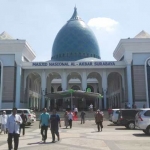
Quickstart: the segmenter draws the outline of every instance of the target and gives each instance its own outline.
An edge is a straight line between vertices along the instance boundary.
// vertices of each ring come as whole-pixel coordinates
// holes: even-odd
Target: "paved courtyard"
[[[115,126],[108,121],[104,121],[104,128],[102,132],[97,132],[97,129],[94,121],[92,120],[87,120],[85,125],[81,125],[79,121],[74,121],[73,124],[73,128],[71,129],[60,128],[60,136],[61,140],[60,141],[55,143],[51,143],[52,140],[51,137],[50,131],[48,131],[48,138],[45,144],[44,145],[41,141],[40,129],[38,129],[38,122],[34,123],[31,127],[27,127],[26,130],[26,135],[20,137],[19,150],[51,150],[49,149],[58,150],[110,150],[149,150],[150,148],[150,137],[145,135],[142,131],[138,130],[128,130],[121,126]],[[7,150],[7,142],[6,144],[7,135],[0,134],[0,150]],[[62,124],[63,126],[63,121]]]

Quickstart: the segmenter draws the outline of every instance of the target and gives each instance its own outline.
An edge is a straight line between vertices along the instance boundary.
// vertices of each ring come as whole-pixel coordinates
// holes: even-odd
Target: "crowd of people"
[[[16,150],[18,149],[19,139],[21,132],[22,129],[22,134],[24,137],[25,133],[25,125],[27,121],[27,117],[22,110],[21,115],[17,114],[17,108],[13,108],[12,110],[12,114],[8,116],[7,116],[5,111],[2,112],[2,114],[0,114],[0,125],[1,129],[0,133],[4,132],[4,134],[8,133],[8,140],[7,138],[8,145],[8,149],[10,150],[13,148],[12,139],[14,139],[14,150]],[[49,127],[51,132],[52,138],[52,143],[55,143],[55,136],[56,136],[58,141],[60,140],[59,127],[61,127],[61,122],[59,114],[56,111],[56,109],[53,109],[52,113],[47,112],[47,108],[43,108],[43,112],[40,115],[40,119],[39,124],[40,132],[42,137],[42,141],[45,143],[47,139],[47,132]],[[78,113],[78,110],[75,106],[74,111],[68,110],[70,111],[65,111],[64,114],[63,119],[65,128],[68,128],[69,125],[70,129],[72,128],[72,124],[73,120],[75,120],[80,116],[81,123],[81,124],[85,124],[85,118],[86,114],[84,110],[81,111],[80,115]],[[97,125],[98,132],[102,131],[103,126],[102,121],[103,123],[103,118],[104,114],[98,109],[94,114],[95,118],[95,121]]]

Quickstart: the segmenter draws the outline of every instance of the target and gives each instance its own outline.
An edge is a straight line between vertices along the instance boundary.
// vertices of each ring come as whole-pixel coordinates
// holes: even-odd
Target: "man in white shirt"
[[[71,129],[72,127],[72,123],[73,117],[73,113],[70,111],[68,115],[69,125]]]
[[[93,106],[94,105],[90,104],[90,111],[93,112]]]
[[[79,109],[75,106],[74,110],[75,116],[77,116],[78,110]]]
[[[17,114],[17,108],[13,108],[12,113],[9,117],[8,115],[7,123],[6,128],[7,126],[8,134],[8,144],[9,150],[13,149],[12,148],[12,139],[14,136],[14,150],[17,150],[18,149],[19,137],[20,124],[22,124],[22,120],[20,116],[20,115]]]
[[[3,130],[5,135],[6,134],[6,130],[7,118],[6,111],[3,111],[3,113],[1,117],[1,133]]]

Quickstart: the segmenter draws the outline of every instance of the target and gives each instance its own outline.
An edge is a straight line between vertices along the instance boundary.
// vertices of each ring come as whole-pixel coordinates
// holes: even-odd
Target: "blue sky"
[[[137,35],[140,31],[144,30],[150,34],[150,0],[0,0],[0,33],[5,31],[15,39],[26,39],[29,44],[37,55],[35,61],[43,61],[50,60],[52,47],[56,35],[63,25],[69,20],[72,15],[75,4],[77,7],[78,13],[81,18],[89,25],[95,34],[96,37],[99,44],[101,57],[102,60],[114,60],[113,56],[113,52],[117,45],[120,39],[128,38],[128,37],[132,38]]]

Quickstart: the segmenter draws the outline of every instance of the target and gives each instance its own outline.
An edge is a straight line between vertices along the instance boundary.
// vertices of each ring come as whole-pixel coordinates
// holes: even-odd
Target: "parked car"
[[[114,122],[112,123],[117,124],[118,120],[119,112],[120,109],[112,109],[112,112],[109,117],[109,121]]]
[[[138,112],[135,117],[135,123],[136,127],[142,130],[143,130],[144,133],[148,135],[150,135],[150,108],[145,108],[147,109],[143,109]]]
[[[17,109],[17,114],[21,114],[22,111],[24,111],[24,113],[27,117],[27,121],[26,125],[32,125],[30,124],[36,121],[36,116],[37,115],[33,114],[33,111],[29,109]],[[5,111],[6,111],[6,114],[9,115],[12,113],[12,109],[0,109],[0,112]]]
[[[122,125],[129,129],[134,129],[135,127],[135,118],[136,114],[141,110],[139,109],[121,109],[119,110],[118,123],[120,125]]]

